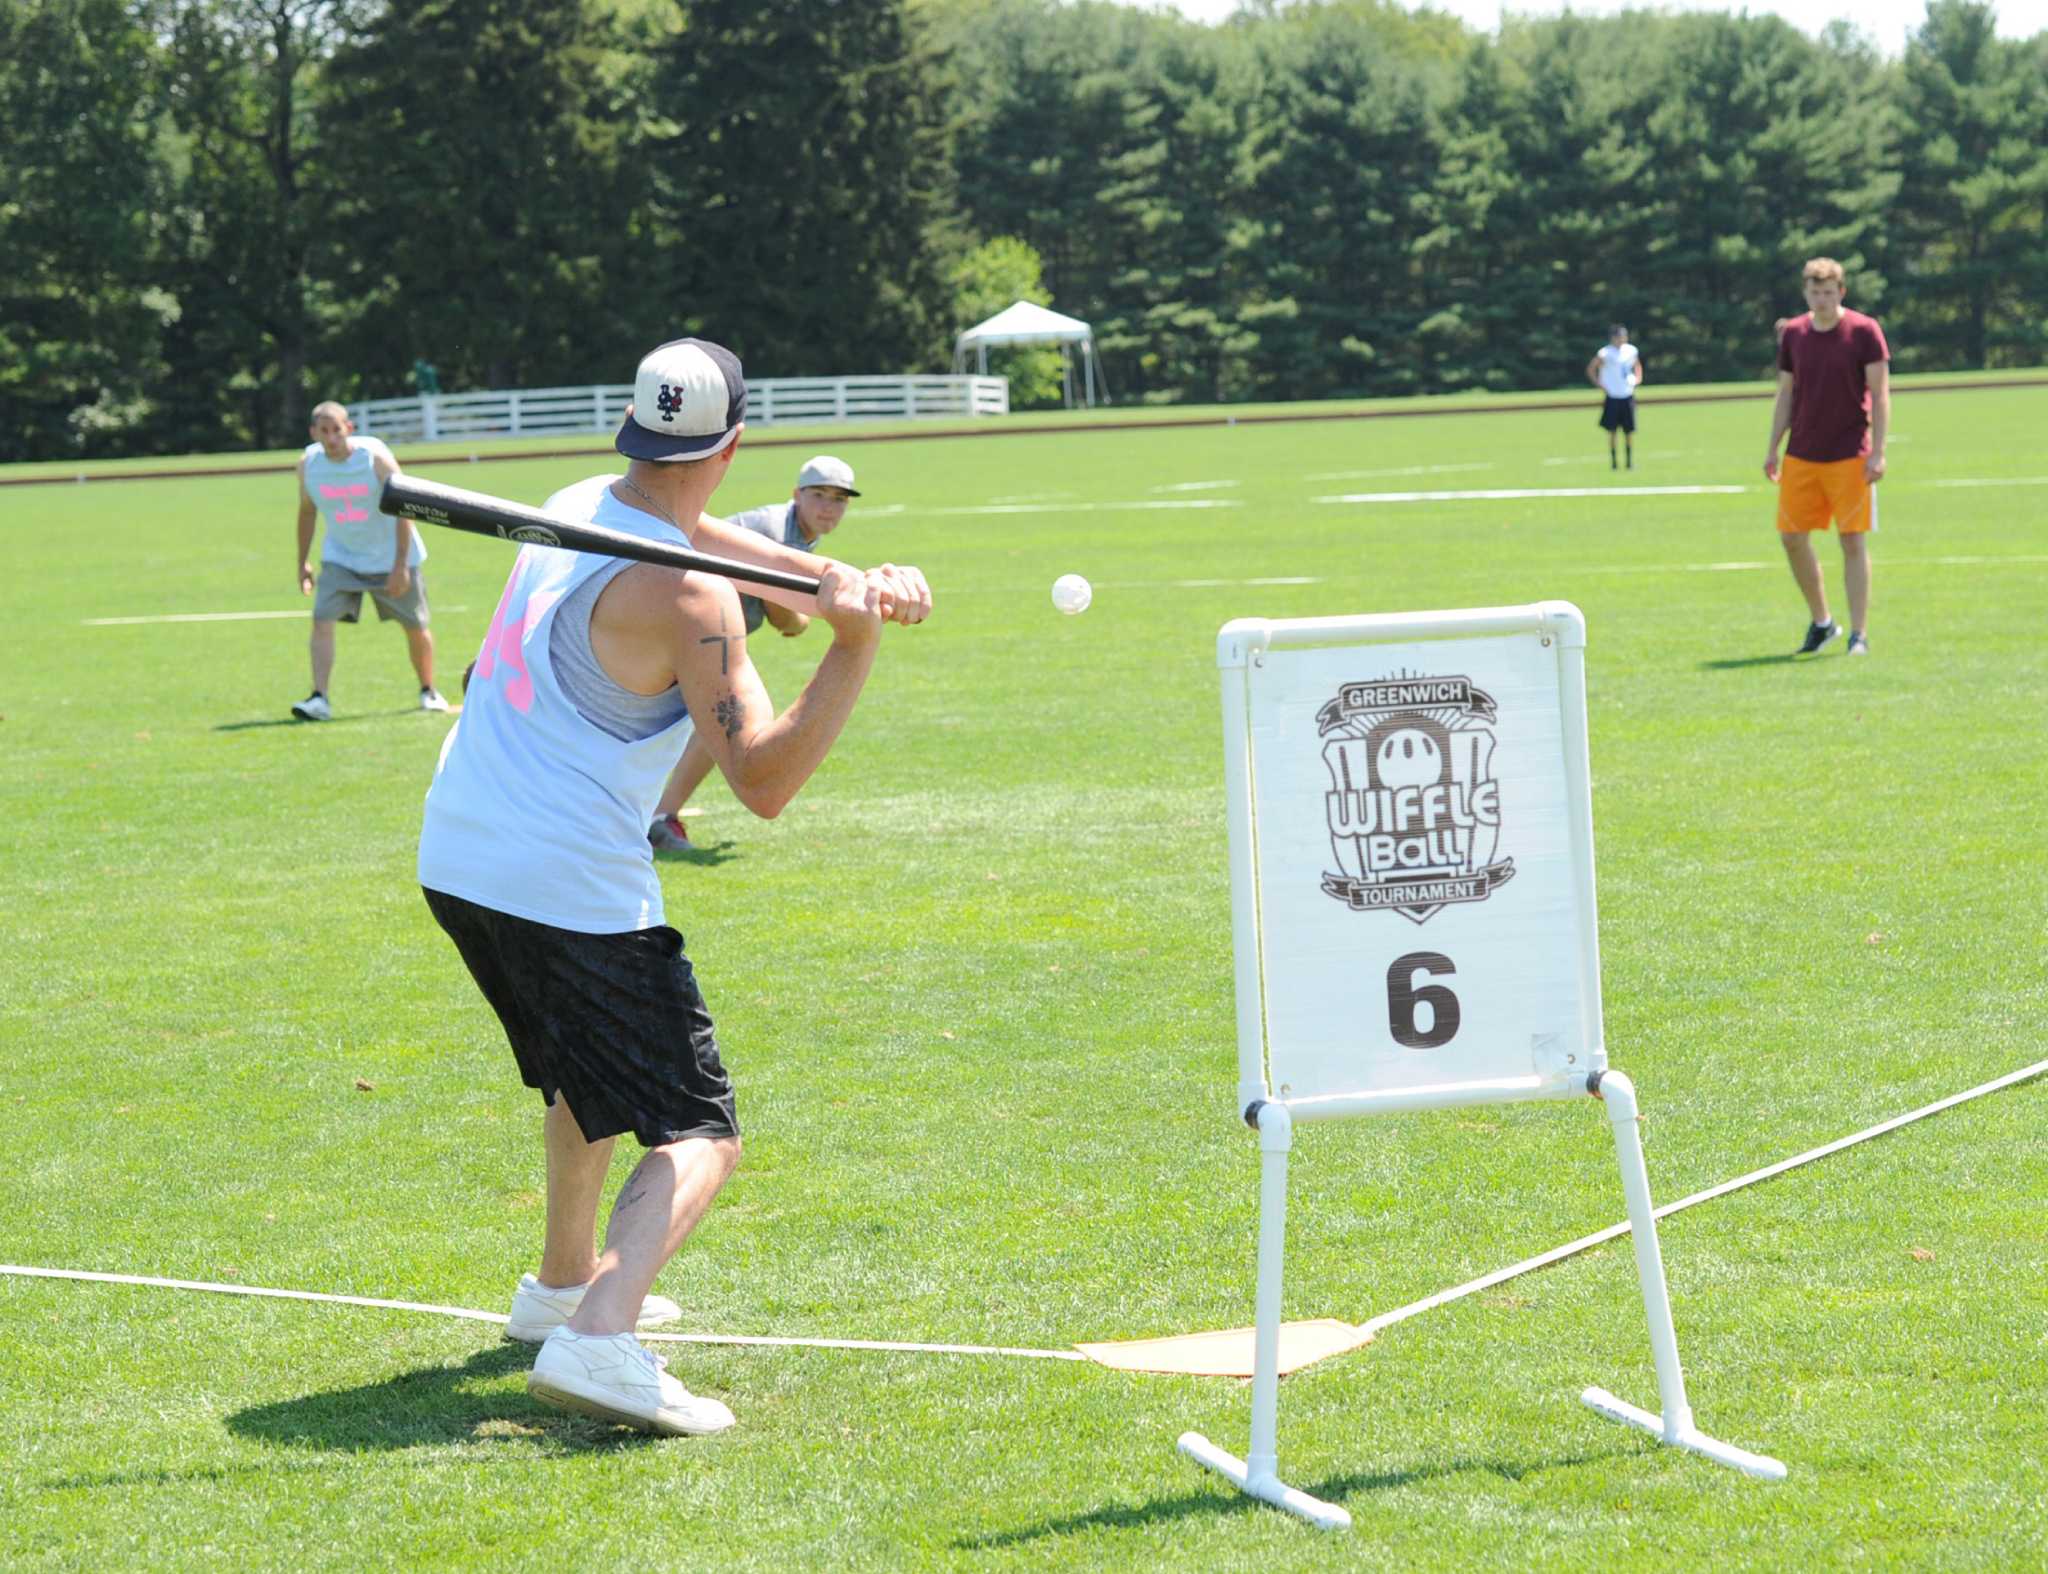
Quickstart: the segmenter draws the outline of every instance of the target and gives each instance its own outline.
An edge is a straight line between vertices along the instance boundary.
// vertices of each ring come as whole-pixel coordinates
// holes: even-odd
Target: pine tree
[[[1442,112],[1454,79],[1449,61],[1422,52],[1414,24],[1398,13],[1317,8],[1255,32],[1262,88],[1253,132],[1258,144],[1250,209],[1257,219],[1262,286],[1240,311],[1260,339],[1253,360],[1257,391],[1264,397],[1317,397],[1414,391],[1422,382],[1415,328],[1424,314],[1419,245],[1433,225],[1432,200],[1443,157]]]
[[[1654,313],[1654,361],[1660,381],[1753,377],[1769,370],[1774,352],[1769,323],[1800,308],[1797,287],[1799,265],[1811,255],[1833,255],[1850,271],[1857,305],[1875,307],[1884,298],[1884,224],[1898,181],[1881,63],[1854,35],[1838,30],[1817,43],[1774,17],[1681,16],[1665,20],[1666,42],[1650,69],[1655,102],[1644,132],[1654,157],[1649,239],[1640,274]]]
[[[339,308],[340,330],[330,356],[335,375],[368,391],[398,392],[417,357],[436,365],[444,388],[507,388],[622,381],[644,348],[625,296],[664,297],[671,273],[632,233],[634,204],[625,157],[637,71],[606,6],[595,0],[394,0],[373,25],[352,30],[328,66],[317,179],[325,222],[319,256],[321,275]]]
[[[155,138],[162,65],[146,22],[118,0],[0,0],[0,122],[9,129],[0,146],[0,367],[0,462],[72,454],[138,451],[147,445],[164,321],[176,313],[176,302],[156,285],[151,219],[162,204],[168,175]]]
[[[308,372],[318,325],[308,265],[320,216],[309,201],[306,179],[313,156],[313,103],[320,62],[332,45],[348,0],[177,0],[170,29],[173,119],[180,133],[186,171],[176,194],[166,274],[181,305],[178,321],[168,336],[166,387],[177,390],[175,442],[273,446],[302,437],[310,404]]]
[[[2048,48],[1997,39],[1993,7],[1965,0],[1935,0],[1904,54],[1902,95],[1904,188],[1898,208],[1897,240],[1903,254],[1900,297],[1912,326],[1900,337],[1903,364],[1928,368],[2036,364],[2048,348],[2048,127]]]
[[[935,368],[949,355],[952,331],[944,271],[956,252],[942,59],[904,0],[684,0],[685,27],[663,53],[652,97],[666,128],[647,148],[656,227],[648,260],[647,331],[665,336],[696,330],[733,347],[755,376],[825,375]]]

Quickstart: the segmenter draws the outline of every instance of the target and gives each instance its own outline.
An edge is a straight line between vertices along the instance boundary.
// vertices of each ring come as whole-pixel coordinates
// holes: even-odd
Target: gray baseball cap
[[[798,488],[815,487],[830,487],[845,491],[852,496],[861,495],[854,483],[855,479],[853,469],[840,459],[827,455],[817,455],[806,461],[800,469],[796,484]]]

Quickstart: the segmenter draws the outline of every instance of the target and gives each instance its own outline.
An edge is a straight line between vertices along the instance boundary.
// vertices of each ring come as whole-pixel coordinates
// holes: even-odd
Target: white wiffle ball
[[[1053,584],[1051,593],[1054,606],[1063,614],[1076,615],[1086,610],[1092,599],[1092,588],[1087,579],[1077,574],[1066,574],[1059,577]]]

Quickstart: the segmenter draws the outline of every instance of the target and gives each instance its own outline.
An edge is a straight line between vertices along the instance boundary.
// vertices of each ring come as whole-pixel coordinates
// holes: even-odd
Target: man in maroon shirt
[[[1817,257],[1804,265],[1802,288],[1811,311],[1784,324],[1779,338],[1778,385],[1763,473],[1779,487],[1777,526],[1793,576],[1806,600],[1812,620],[1798,655],[1817,653],[1842,631],[1829,613],[1822,575],[1810,536],[1834,524],[1840,536],[1850,620],[1849,655],[1866,655],[1871,570],[1866,537],[1877,526],[1876,482],[1883,476],[1889,419],[1888,345],[1876,319],[1844,308],[1845,277],[1838,261]],[[1779,446],[1790,430],[1781,474]]]

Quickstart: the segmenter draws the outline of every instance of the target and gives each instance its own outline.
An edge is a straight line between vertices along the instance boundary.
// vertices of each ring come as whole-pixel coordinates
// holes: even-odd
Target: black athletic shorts
[[[665,927],[605,935],[569,931],[504,913],[423,887],[429,909],[451,939],[504,1027],[524,1081],[552,1105],[561,1093],[588,1142],[630,1131],[648,1148],[692,1137],[730,1137],[738,1133],[734,1091],[720,1059],[711,1019],[676,929]]]
[[[1610,431],[1620,430],[1632,434],[1635,430],[1635,403],[1633,397],[1622,397],[1605,396],[1603,409],[1599,422],[1600,428]]]

